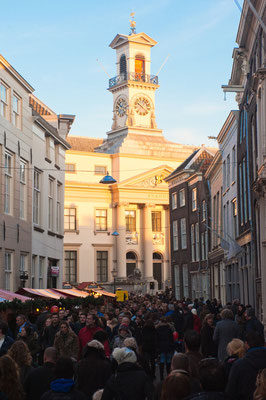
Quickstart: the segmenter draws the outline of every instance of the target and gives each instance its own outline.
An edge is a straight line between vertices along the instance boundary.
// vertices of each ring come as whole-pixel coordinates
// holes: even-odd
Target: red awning
[[[89,296],[89,293],[87,292],[76,289],[72,288],[74,289],[55,289],[53,290],[59,293],[63,293],[62,294],[68,297],[82,297],[84,298]]]
[[[49,298],[58,300],[63,297],[64,299],[66,296],[60,293],[57,293],[55,290],[51,289],[40,289],[24,288],[20,288],[17,292],[24,295],[25,294],[29,296],[34,298],[36,297]]]
[[[0,298],[1,298],[7,301],[11,301],[15,299],[15,298],[24,302],[27,300],[31,300],[31,298],[26,296],[22,295],[12,292],[5,290],[0,289]]]

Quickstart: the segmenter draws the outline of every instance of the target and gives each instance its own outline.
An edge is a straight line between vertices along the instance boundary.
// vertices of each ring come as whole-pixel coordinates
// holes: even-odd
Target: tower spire
[[[136,21],[134,19],[135,14],[136,13],[132,12],[130,14],[131,19],[130,20],[130,30],[129,35],[137,34],[136,33]]]

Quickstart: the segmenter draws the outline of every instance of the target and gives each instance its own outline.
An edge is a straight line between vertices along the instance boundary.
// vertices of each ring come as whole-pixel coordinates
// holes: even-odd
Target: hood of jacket
[[[70,379],[61,378],[52,381],[50,386],[51,390],[55,391],[56,392],[60,392],[67,393],[71,390],[75,383],[74,384],[74,380]]]
[[[244,358],[244,359],[256,369],[258,370],[266,368],[266,347],[262,347],[258,348],[253,348],[249,349],[249,350]]]

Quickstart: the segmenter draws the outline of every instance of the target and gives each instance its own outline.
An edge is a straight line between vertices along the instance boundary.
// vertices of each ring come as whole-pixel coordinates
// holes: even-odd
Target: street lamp
[[[116,293],[116,278],[118,274],[117,270],[114,268],[111,272],[114,282],[114,293]]]
[[[105,176],[101,179],[99,183],[104,184],[113,184],[117,182],[110,174],[109,176],[108,170],[106,175],[107,176]]]

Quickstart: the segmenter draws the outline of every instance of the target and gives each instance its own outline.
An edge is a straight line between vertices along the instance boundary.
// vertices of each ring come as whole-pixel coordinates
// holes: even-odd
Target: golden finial
[[[131,19],[130,20],[130,31],[129,35],[136,34],[136,21],[134,19],[135,16],[135,12],[131,12],[130,15]]]

